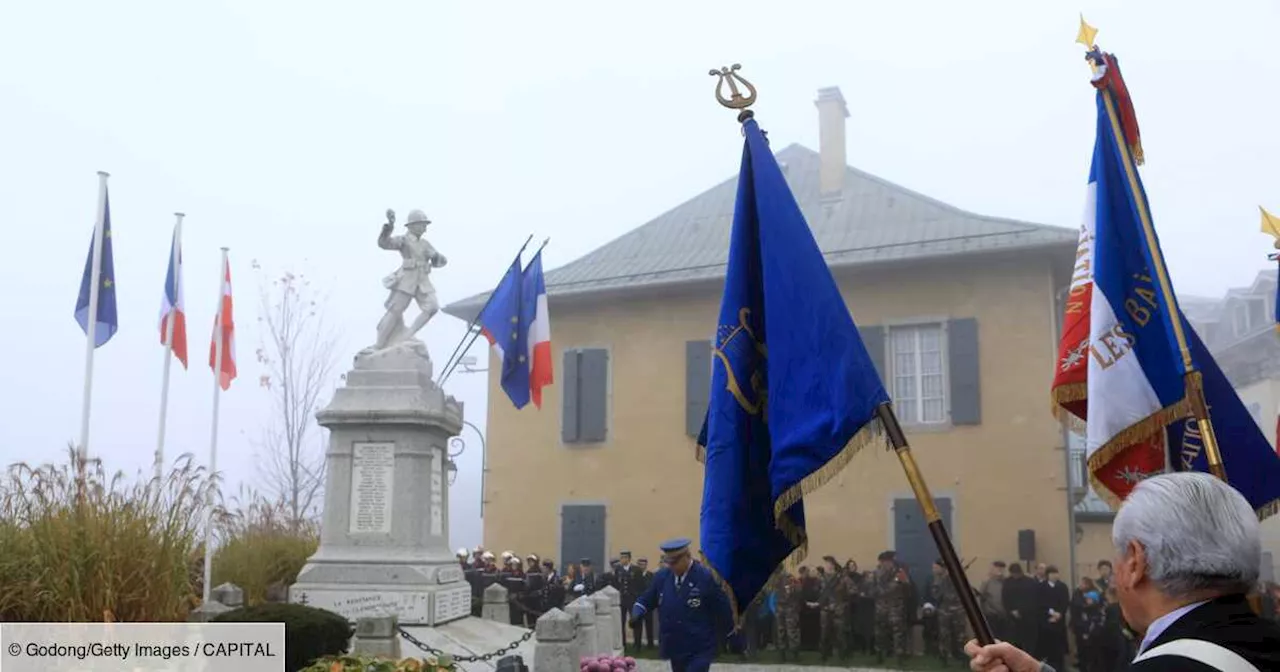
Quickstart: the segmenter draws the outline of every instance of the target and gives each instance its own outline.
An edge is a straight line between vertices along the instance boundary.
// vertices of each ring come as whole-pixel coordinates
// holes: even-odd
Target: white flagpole
[[[227,269],[227,256],[228,248],[222,247],[222,261],[220,265],[219,290],[214,335],[214,346],[215,350],[214,365],[213,419],[211,433],[209,472],[211,479],[216,476],[216,465],[219,403],[221,388],[220,380],[223,360],[223,345],[225,334],[223,330],[222,321]],[[204,561],[203,602],[208,603],[211,595],[212,565],[212,540],[211,529],[214,498],[214,488],[210,486],[206,505],[205,528],[205,550]]]
[[[174,290],[173,304],[166,322],[166,331],[164,337],[165,346],[159,420],[157,449],[155,455],[155,480],[161,481],[164,462],[164,447],[166,431],[167,407],[175,325],[175,315],[181,295],[180,258],[180,250],[181,230],[184,213],[175,213],[176,221],[171,250],[171,266],[169,271],[174,277]]]
[[[100,280],[107,191],[108,172],[98,171],[99,183],[98,203],[92,247],[91,276],[86,335],[86,353],[80,440],[77,449],[77,468],[79,475],[83,476],[87,453],[90,417],[93,365]]]

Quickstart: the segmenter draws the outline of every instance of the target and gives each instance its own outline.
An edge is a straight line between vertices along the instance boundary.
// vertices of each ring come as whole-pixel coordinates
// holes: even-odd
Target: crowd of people
[[[915,581],[892,551],[881,552],[876,569],[862,572],[855,561],[826,556],[818,567],[800,566],[795,574],[779,573],[747,609],[742,622],[744,657],[753,658],[762,650],[774,649],[783,660],[798,660],[801,651],[817,652],[823,660],[845,661],[853,654],[874,655],[877,659],[896,658],[900,664],[913,655],[937,657],[945,663],[965,661],[963,646],[971,633],[957,593],[940,560],[923,581]],[[1096,575],[1083,577],[1073,590],[1063,582],[1056,567],[1042,563],[1026,568],[1017,563],[994,562],[975,592],[996,637],[1015,645],[1061,671],[1071,650],[1079,672],[1104,672],[1126,669],[1138,642],[1121,615],[1109,560],[1096,564]],[[521,558],[509,551],[497,556],[481,547],[458,550],[458,559],[473,589],[473,613],[480,615],[485,587],[500,582],[508,589],[511,624],[532,628],[537,617],[552,607],[561,608],[574,599],[612,585],[619,592],[623,641],[633,648],[655,648],[655,610],[629,625],[630,610],[655,577],[645,557],[633,562],[631,552],[623,551],[599,572],[588,558],[565,565],[562,571],[553,560],[531,555]],[[1280,621],[1280,585],[1266,584],[1260,594],[1263,615]],[[923,633],[923,648],[917,652],[912,631],[918,625]]]

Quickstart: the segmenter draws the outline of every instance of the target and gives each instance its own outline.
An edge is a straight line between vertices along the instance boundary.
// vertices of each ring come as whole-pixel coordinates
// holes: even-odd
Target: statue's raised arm
[[[393,236],[395,212],[388,208],[386,223],[382,225],[378,241],[379,247],[400,252],[401,266],[383,280],[390,293],[384,304],[387,311],[378,326],[375,350],[381,350],[413,338],[439,310],[438,300],[430,278],[431,269],[446,266],[447,259],[422,237],[430,221],[422,211],[415,209],[410,212],[405,225],[408,234]],[[415,301],[421,311],[409,326],[405,327],[404,314],[409,305]]]

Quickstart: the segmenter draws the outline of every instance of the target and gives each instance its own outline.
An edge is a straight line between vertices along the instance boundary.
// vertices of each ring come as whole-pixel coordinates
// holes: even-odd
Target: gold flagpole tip
[[[1088,49],[1093,49],[1095,45],[1095,38],[1099,30],[1087,23],[1081,12],[1078,33],[1075,42],[1083,45]]]
[[[740,110],[738,121],[743,122],[753,117],[753,112],[747,109],[757,101],[757,90],[752,84],[737,73],[741,68],[740,63],[708,71],[710,75],[718,78],[715,93],[717,101],[723,106],[727,108]],[[739,84],[746,90],[745,96],[740,89]],[[724,96],[726,86],[729,93],[728,97]]]

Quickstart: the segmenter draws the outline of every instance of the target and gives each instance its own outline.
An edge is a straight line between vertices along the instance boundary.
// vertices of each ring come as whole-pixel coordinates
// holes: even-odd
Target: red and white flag
[[[182,281],[182,258],[180,238],[181,222],[175,226],[160,315],[160,344],[171,346],[171,351],[186,369],[188,364],[184,293],[184,285]]]
[[[233,304],[229,262],[224,259],[224,270],[220,304],[214,326],[210,349],[209,364],[217,376],[220,388],[226,391],[237,374],[235,362]]]
[[[529,351],[530,371],[529,380],[531,399],[536,407],[540,409],[542,404],[542,388],[553,383],[553,371],[548,303],[541,258],[540,250],[524,270],[523,294],[525,301],[532,301],[534,307],[533,318],[527,326],[527,346]]]

